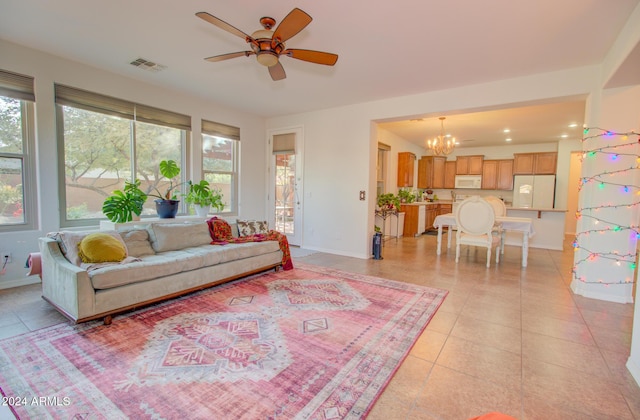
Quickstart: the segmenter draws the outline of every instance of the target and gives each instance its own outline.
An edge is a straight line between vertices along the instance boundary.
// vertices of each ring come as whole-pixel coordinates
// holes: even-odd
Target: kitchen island
[[[567,210],[550,208],[521,208],[507,207],[507,216],[512,217],[528,218],[532,220],[533,226],[536,233],[529,241],[529,247],[557,250],[563,250],[565,230],[565,215]],[[519,245],[521,242],[521,236],[516,232],[507,232],[505,243],[508,245]]]
[[[405,213],[403,236],[420,236],[426,231],[434,229],[433,222],[438,215],[452,212],[452,200],[436,200],[434,201],[425,201],[409,203],[403,203],[400,210]]]

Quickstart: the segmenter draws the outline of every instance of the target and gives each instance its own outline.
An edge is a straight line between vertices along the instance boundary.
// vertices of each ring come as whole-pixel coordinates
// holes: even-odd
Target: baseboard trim
[[[31,276],[23,279],[12,280],[5,282],[0,282],[0,290],[13,288],[23,286],[34,284],[41,283],[40,277],[35,276]]]
[[[629,296],[615,295],[603,293],[593,290],[589,290],[587,286],[583,283],[575,279],[573,279],[571,283],[570,288],[574,294],[589,298],[612,302],[619,303],[633,303],[633,296]],[[594,286],[601,286],[603,285],[597,284],[591,284]],[[620,284],[623,285],[627,284]]]
[[[638,385],[640,385],[640,365],[639,367],[632,358],[633,357],[629,357],[628,362],[627,360],[626,366]]]
[[[327,249],[318,247],[308,246],[304,246],[303,249],[319,252],[331,254],[344,256],[362,259],[368,259],[373,256],[366,255],[347,252],[342,252],[338,250],[332,249]]]

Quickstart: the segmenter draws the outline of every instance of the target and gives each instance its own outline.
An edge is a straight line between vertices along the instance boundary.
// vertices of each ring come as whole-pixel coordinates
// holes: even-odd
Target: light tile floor
[[[449,295],[371,411],[368,419],[442,419],[461,420],[497,410],[522,420],[527,419],[640,419],[640,389],[625,367],[629,354],[634,305],[612,303],[575,296],[569,289],[573,252],[568,243],[564,251],[530,249],[528,268],[520,268],[521,248],[507,246],[501,262],[486,269],[485,249],[463,248],[460,262],[455,265],[455,250],[444,251],[440,257],[435,255],[435,235],[423,235],[417,238],[390,239],[384,243],[383,260],[365,260],[322,253],[293,252],[294,261],[320,265],[448,290]],[[66,320],[41,299],[39,284],[0,291],[0,338],[13,336]],[[0,409],[0,420],[8,415]]]

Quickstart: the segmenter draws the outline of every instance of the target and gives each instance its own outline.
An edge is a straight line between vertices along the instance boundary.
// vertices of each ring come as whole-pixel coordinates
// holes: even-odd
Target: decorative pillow
[[[156,253],[161,252],[176,250],[208,244],[211,242],[207,223],[200,222],[191,224],[185,223],[151,223],[148,228],[152,248]]]
[[[122,238],[126,246],[129,256],[139,258],[148,255],[154,255],[155,253],[149,240],[149,232],[144,228],[138,227],[118,229],[118,232]]]
[[[240,237],[249,236],[257,234],[265,234],[269,232],[268,223],[267,221],[247,220],[243,220],[237,219],[237,224],[239,235]]]
[[[123,241],[109,234],[98,232],[86,235],[81,241],[78,247],[78,254],[83,263],[119,262],[123,260],[127,257],[127,249]]]
[[[78,253],[78,248],[80,243],[84,237],[92,233],[98,233],[94,230],[92,231],[62,231],[50,233],[47,236],[57,241],[62,253],[68,261],[77,266],[81,265],[82,261]],[[115,237],[117,239],[122,239],[116,231],[110,230],[108,231],[100,231],[100,233],[105,233]]]
[[[215,241],[227,241],[233,237],[231,227],[227,221],[223,219],[217,218],[215,216],[207,221],[209,229],[211,239]]]

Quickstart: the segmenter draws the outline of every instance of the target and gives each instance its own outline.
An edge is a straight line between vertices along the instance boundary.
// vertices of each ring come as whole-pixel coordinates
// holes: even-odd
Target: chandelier
[[[441,124],[441,131],[440,135],[436,138],[427,140],[427,147],[436,155],[440,155],[442,154],[447,155],[451,153],[454,149],[455,145],[455,138],[445,135],[444,130],[444,123],[445,117],[439,117]]]

